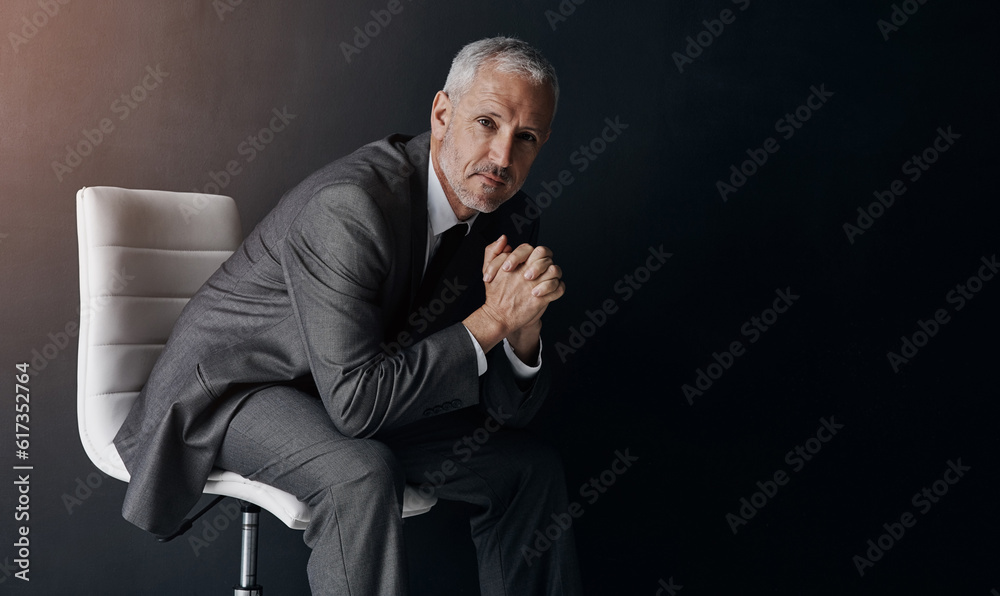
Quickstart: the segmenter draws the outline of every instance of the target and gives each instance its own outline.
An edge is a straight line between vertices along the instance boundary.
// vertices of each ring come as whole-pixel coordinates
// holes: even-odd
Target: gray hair
[[[487,63],[501,73],[521,75],[535,84],[549,83],[554,95],[553,117],[559,97],[559,87],[555,69],[539,51],[526,42],[510,37],[492,37],[472,42],[462,48],[454,58],[443,89],[456,107],[464,94],[471,88],[480,68]]]

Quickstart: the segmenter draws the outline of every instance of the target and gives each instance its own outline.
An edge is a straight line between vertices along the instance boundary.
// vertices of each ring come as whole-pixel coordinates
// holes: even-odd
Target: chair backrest
[[[190,298],[243,240],[235,202],[227,196],[104,187],[86,187],[77,192],[77,217],[81,303],[78,368],[78,425],[84,449],[95,465],[107,474],[128,482],[129,477],[112,442],[163,348],[178,317]]]

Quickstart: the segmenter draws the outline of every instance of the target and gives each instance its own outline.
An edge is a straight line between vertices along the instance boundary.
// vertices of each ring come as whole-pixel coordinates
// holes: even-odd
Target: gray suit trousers
[[[348,438],[336,430],[319,398],[292,387],[279,385],[262,388],[244,402],[230,425],[216,461],[217,466],[290,492],[312,507],[312,519],[303,538],[312,551],[307,568],[312,594],[344,596],[406,596],[407,578],[401,518],[403,486],[406,482],[419,486],[422,493],[476,505],[470,523],[478,560],[482,596],[579,595],[581,590],[571,527],[565,530],[541,556],[525,555],[553,518],[568,511],[564,474],[558,454],[523,431],[500,428],[504,411],[485,415],[475,407],[447,413],[373,439]]]

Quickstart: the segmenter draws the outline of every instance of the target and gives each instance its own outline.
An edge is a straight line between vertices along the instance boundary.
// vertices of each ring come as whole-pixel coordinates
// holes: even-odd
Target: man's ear
[[[432,105],[431,122],[431,128],[432,136],[439,141],[443,140],[446,131],[453,114],[453,105],[448,95],[443,91],[438,91],[435,97]]]

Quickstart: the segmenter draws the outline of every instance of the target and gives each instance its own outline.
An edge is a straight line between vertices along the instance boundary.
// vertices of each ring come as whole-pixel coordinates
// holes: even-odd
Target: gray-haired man
[[[483,595],[578,594],[580,586],[570,527],[539,552],[535,532],[569,516],[559,456],[520,430],[542,406],[550,381],[540,357],[541,316],[566,290],[550,250],[536,244],[537,228],[515,231],[512,216],[527,206],[520,188],[549,132],[559,90],[553,69],[534,48],[511,38],[493,38],[469,44],[455,59],[444,90],[433,99],[430,132],[413,138],[396,135],[368,145],[317,172],[287,194],[187,306],[164,352],[115,442],[132,476],[123,511],[131,522],[162,535],[172,530],[197,499],[209,470],[215,465],[291,492],[313,508],[304,541],[313,549],[307,569],[313,594],[400,595],[408,592],[400,511],[406,481],[440,497],[476,504],[471,520]]]

